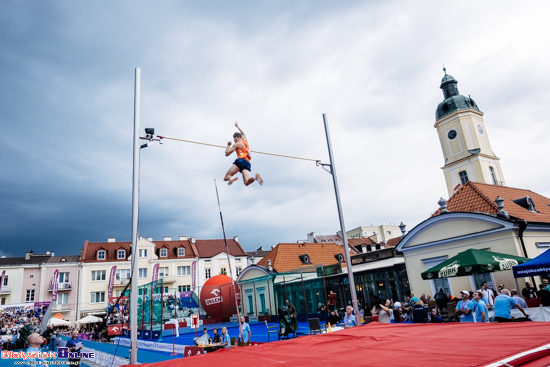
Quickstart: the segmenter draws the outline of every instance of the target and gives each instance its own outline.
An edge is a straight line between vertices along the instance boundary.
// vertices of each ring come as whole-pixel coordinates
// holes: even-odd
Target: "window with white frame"
[[[106,270],[100,270],[98,271],[92,271],[91,274],[91,281],[105,281],[106,274]]]
[[[33,289],[29,289],[27,290],[26,291],[26,303],[31,303],[35,301],[35,290]]]
[[[104,303],[105,301],[105,292],[91,292],[91,303]]]
[[[242,268],[240,267],[236,267],[236,275],[239,276],[242,270]]]
[[[68,283],[69,281],[69,272],[61,272],[63,273],[59,273],[58,278],[58,282],[61,283]]]
[[[59,305],[64,304],[68,304],[68,293],[58,293],[57,298],[56,304]]]
[[[178,276],[181,276],[190,275],[190,266],[178,266],[177,268]]]
[[[121,282],[125,282],[126,280],[130,278],[130,269],[117,269],[116,272],[116,280],[120,280]]]
[[[430,281],[432,289],[432,294],[437,293],[442,288],[445,294],[451,293],[450,286],[448,278],[439,278],[437,279],[431,279]],[[433,258],[425,259],[421,260],[425,265],[427,270],[432,268],[438,265],[444,261],[447,260],[447,256],[441,256]]]
[[[210,279],[211,275],[211,269],[207,268],[206,270],[205,268],[205,277],[206,279]]]
[[[227,269],[225,267],[221,267],[220,270],[220,274],[227,275]]]
[[[147,249],[139,249],[139,258],[147,258]]]
[[[5,275],[3,283],[3,286],[7,286],[8,284],[8,275]]]
[[[168,293],[169,289],[169,287],[164,287],[164,292],[165,294]]]
[[[117,259],[125,259],[126,255],[126,251],[123,249],[119,249],[117,252]]]
[[[178,257],[182,257],[185,256],[185,248],[181,247],[179,248],[178,249]]]
[[[168,277],[169,275],[169,267],[159,267],[159,277]]]
[[[181,285],[183,286],[178,286],[178,292],[182,292],[189,291],[191,290],[191,286],[189,285]]]
[[[167,257],[168,252],[167,248],[161,248],[160,251],[160,257]]]
[[[97,260],[105,260],[106,256],[106,251],[104,250],[98,250],[97,255]]]
[[[139,268],[138,275],[139,279],[143,279],[147,278],[147,268]]]

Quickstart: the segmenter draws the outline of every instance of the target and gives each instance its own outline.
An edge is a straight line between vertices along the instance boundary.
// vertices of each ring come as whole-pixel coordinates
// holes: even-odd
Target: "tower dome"
[[[443,91],[444,101],[439,104],[436,111],[436,121],[458,110],[469,109],[473,109],[481,112],[475,102],[472,98],[463,96],[459,94],[457,86],[458,81],[452,76],[446,73],[446,68],[442,68],[445,74],[442,79],[440,87]]]

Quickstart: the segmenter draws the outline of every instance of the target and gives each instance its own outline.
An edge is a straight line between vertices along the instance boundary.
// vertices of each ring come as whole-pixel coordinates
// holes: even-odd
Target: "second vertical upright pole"
[[[355,311],[356,320],[356,324],[359,325],[359,315],[358,304],[355,285],[352,268],[351,260],[345,227],[343,213],[340,199],[338,183],[334,159],[332,149],[327,116],[323,113],[323,117],[330,161],[330,172],[333,178],[336,199],[342,236],[344,247],[348,279],[353,307]]]

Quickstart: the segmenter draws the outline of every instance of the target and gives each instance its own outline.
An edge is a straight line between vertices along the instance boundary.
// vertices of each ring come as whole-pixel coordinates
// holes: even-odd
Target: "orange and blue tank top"
[[[248,161],[252,160],[251,159],[249,144],[248,144],[247,140],[241,139],[241,142],[244,144],[245,148],[237,148],[236,151],[238,158],[247,160]]]

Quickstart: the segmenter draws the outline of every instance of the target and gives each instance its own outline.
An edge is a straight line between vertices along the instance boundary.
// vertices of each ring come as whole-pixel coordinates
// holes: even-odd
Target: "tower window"
[[[490,171],[493,181],[494,185],[498,185],[495,172],[493,167],[491,166],[489,167]]]
[[[469,181],[468,176],[466,171],[460,171],[459,173],[459,177],[461,181],[462,186],[463,185],[467,182]]]

